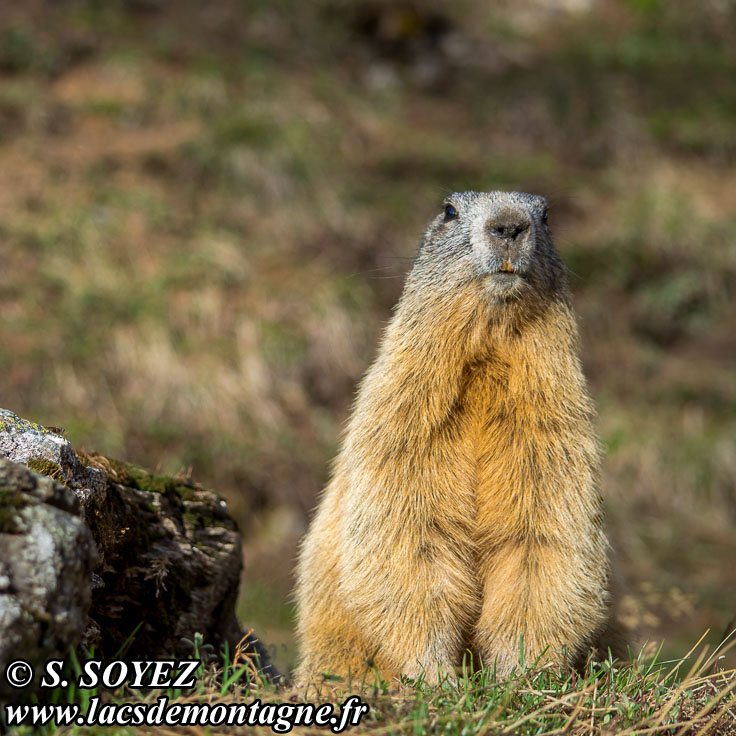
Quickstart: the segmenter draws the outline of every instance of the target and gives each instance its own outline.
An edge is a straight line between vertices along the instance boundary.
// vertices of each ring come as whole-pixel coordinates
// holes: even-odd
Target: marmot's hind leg
[[[522,665],[527,666],[543,661],[551,661],[561,665],[574,658],[584,648],[588,632],[596,630],[604,616],[602,600],[596,593],[603,583],[595,575],[586,577],[587,568],[584,557],[573,550],[560,550],[547,545],[509,544],[495,551],[486,571],[483,606],[477,627],[475,643],[486,666],[495,667],[501,677],[507,676]]]
[[[326,680],[336,687],[343,687],[364,681],[372,682],[375,652],[360,631],[353,618],[346,610],[339,592],[336,588],[338,577],[337,551],[323,541],[330,538],[329,531],[320,534],[318,527],[307,540],[300,563],[298,593],[298,636],[303,657],[295,673],[295,683],[301,687],[311,683],[318,686]]]
[[[302,650],[306,653],[295,674],[295,682],[299,687],[311,683],[318,686],[324,682],[345,687],[371,681],[375,654],[361,638],[356,628],[336,606],[331,606],[329,598],[315,603],[314,607],[306,614],[302,627]]]

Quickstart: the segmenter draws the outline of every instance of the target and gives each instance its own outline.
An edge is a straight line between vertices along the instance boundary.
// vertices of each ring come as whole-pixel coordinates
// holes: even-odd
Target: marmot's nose
[[[515,240],[522,234],[528,230],[531,224],[529,217],[524,213],[514,210],[505,210],[493,216],[488,220],[487,227],[488,231],[493,236],[510,242]]]

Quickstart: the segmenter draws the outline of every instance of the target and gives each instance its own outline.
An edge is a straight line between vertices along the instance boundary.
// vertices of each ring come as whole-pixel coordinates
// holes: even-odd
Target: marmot
[[[576,661],[598,643],[609,618],[608,545],[603,526],[599,490],[599,445],[594,428],[594,410],[578,358],[578,335],[563,264],[549,235],[546,199],[526,193],[452,193],[425,231],[417,257],[375,361],[362,381],[334,471],[300,551],[297,579],[297,619],[301,661],[296,674],[297,682],[315,681],[324,673],[358,680],[372,667],[385,679],[424,674],[433,680],[460,665],[465,649],[503,677],[523,663]]]

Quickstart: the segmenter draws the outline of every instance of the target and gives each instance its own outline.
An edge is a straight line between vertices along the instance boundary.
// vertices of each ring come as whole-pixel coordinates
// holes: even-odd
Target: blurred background
[[[282,668],[294,661],[291,594],[293,559],[338,443],[357,382],[375,353],[377,340],[400,292],[422,229],[450,190],[518,189],[545,194],[551,203],[550,224],[570,275],[582,332],[584,366],[600,411],[600,431],[606,450],[604,486],[609,528],[625,589],[624,614],[649,642],[665,641],[665,655],[682,655],[708,627],[715,642],[736,616],[736,340],[736,4],[731,0],[534,0],[430,2],[239,0],[30,0],[0,5],[0,405],[42,424],[63,426],[74,444],[170,474],[190,467],[195,479],[225,495],[243,533],[246,561],[239,613],[277,653]]]

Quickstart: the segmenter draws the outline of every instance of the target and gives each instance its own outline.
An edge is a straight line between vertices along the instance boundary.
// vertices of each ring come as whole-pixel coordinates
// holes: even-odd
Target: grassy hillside
[[[291,724],[304,725],[298,704],[333,704],[331,726],[305,732],[333,733],[342,724],[349,723],[349,734],[444,734],[470,736],[485,734],[558,735],[625,734],[629,736],[649,734],[707,734],[711,736],[733,736],[736,730],[733,694],[736,684],[733,673],[708,673],[714,658],[696,647],[687,660],[657,662],[640,658],[626,667],[613,667],[607,662],[591,664],[581,673],[531,666],[521,675],[498,681],[489,667],[471,675],[467,670],[454,682],[445,679],[439,687],[426,684],[424,678],[389,684],[369,677],[351,684],[350,690],[361,698],[346,712],[352,717],[358,704],[368,708],[357,722],[349,722],[340,706],[347,703],[346,693],[330,683],[317,689],[301,690],[250,680],[247,664],[235,657],[218,667],[214,661],[197,671],[197,687],[188,691],[170,689],[102,690],[57,690],[58,702],[78,704],[81,714],[96,713],[100,723],[110,723],[113,709],[125,703],[154,716],[161,698],[166,698],[170,716],[178,720],[150,729],[150,733],[272,734],[285,732]],[[118,736],[134,736],[137,728],[108,726],[94,728],[73,726],[63,732],[72,734],[103,733]],[[12,732],[20,736],[57,733],[51,725],[34,730],[24,726]],[[239,726],[237,718],[248,719],[254,702],[261,706],[250,723],[261,725]],[[211,714],[216,724],[203,729],[202,714]],[[80,668],[68,674],[69,681],[76,681]],[[52,705],[45,705],[45,714],[52,715]]]
[[[569,269],[583,336],[583,360],[600,412],[600,431],[607,450],[604,487],[610,530],[627,592],[623,608],[645,641],[665,641],[665,656],[682,655],[707,627],[714,642],[736,615],[736,391],[735,352],[736,226],[736,14],[731,3],[598,0],[589,12],[564,12],[553,2],[491,3],[463,0],[453,3],[319,0],[314,3],[158,0],[29,2],[3,8],[0,43],[0,405],[46,425],[64,425],[73,443],[171,473],[191,466],[195,479],[226,494],[247,538],[243,614],[276,647],[282,667],[292,661],[290,591],[293,556],[337,445],[353,392],[399,293],[422,229],[448,190],[505,188],[545,193],[551,203],[550,224]]]

